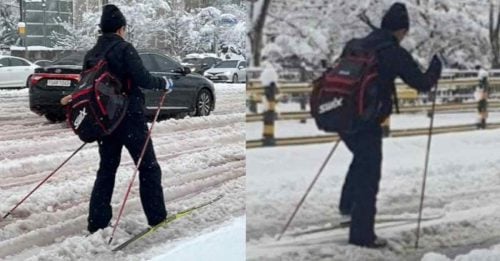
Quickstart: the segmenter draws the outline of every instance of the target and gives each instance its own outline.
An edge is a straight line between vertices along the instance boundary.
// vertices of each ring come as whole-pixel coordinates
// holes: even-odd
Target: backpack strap
[[[112,44],[106,49],[105,49],[104,53],[102,57],[104,58],[102,59],[106,59],[106,57],[111,50],[116,46],[121,43],[123,42],[121,41],[116,41],[116,42]]]
[[[400,114],[399,105],[399,100],[397,94],[396,86],[394,84],[392,89],[393,90],[391,90],[394,101],[394,103],[397,115],[398,114]],[[375,47],[375,50],[377,53],[394,45],[394,43],[392,42],[386,41],[388,42],[384,42]]]

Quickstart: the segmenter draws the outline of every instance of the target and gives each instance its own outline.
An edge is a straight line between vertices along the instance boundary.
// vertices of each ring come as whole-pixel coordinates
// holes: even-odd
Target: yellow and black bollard
[[[389,137],[390,135],[390,116],[386,118],[381,124],[383,137]]]
[[[301,94],[300,99],[300,107],[301,111],[306,111],[306,108],[308,100],[308,95],[304,94]],[[300,123],[306,123],[307,121],[307,117],[303,117],[300,121]]]
[[[254,93],[252,93],[249,98],[249,108],[250,112],[255,113],[257,113],[257,101],[255,96],[257,95]]]
[[[273,81],[270,85],[265,87],[265,95],[268,102],[268,107],[264,114],[264,118],[263,141],[263,146],[274,146],[275,144],[274,129],[275,131],[274,125],[276,117],[276,102],[277,86]]]

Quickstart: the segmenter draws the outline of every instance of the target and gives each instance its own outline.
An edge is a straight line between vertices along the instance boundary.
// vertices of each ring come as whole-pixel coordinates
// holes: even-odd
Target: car
[[[197,73],[201,75],[207,70],[214,66],[216,64],[223,60],[222,59],[214,57],[205,57],[201,58],[191,57],[187,57],[182,60],[182,65],[190,68],[192,72]]]
[[[26,86],[29,76],[34,73],[35,69],[40,67],[34,64],[27,60],[23,58],[11,56],[4,55],[0,55],[0,88],[22,88]]]
[[[242,60],[224,60],[205,72],[204,76],[211,80],[215,82],[230,82],[235,83],[242,82],[246,82],[246,61]]]
[[[159,117],[163,119],[171,117],[198,116],[205,116],[210,114],[215,108],[216,97],[213,83],[202,76],[191,73],[190,69],[182,66],[170,57],[155,51],[139,50],[139,54],[147,70],[153,75],[170,77],[174,83],[173,91],[167,95],[164,104],[162,104]],[[50,66],[36,69],[28,82],[29,92],[29,104],[31,111],[44,116],[51,122],[63,121],[65,117],[64,109],[60,104],[60,99],[74,91],[79,81],[85,52],[75,52],[56,61]],[[157,90],[141,89],[145,96],[146,117],[152,119],[157,108],[163,91]]]
[[[38,60],[33,63],[39,66],[42,67],[44,67],[50,65],[54,62],[50,60]]]

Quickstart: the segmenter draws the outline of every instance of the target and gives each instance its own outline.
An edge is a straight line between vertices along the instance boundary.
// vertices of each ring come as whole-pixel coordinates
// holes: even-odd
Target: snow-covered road
[[[475,248],[481,248],[500,243],[500,203],[500,155],[498,151],[500,144],[500,130],[488,130],[462,133],[437,135],[433,138],[424,211],[424,216],[445,215],[440,219],[424,222],[420,242],[421,250],[414,250],[416,222],[377,225],[377,234],[390,240],[390,247],[382,250],[363,249],[347,245],[348,229],[342,229],[294,237],[289,235],[295,232],[326,227],[340,218],[337,209],[341,187],[352,156],[342,143],[338,149],[291,225],[287,234],[279,243],[275,239],[316,173],[333,144],[328,144],[255,149],[247,150],[247,252],[250,260],[419,260],[427,252],[437,252],[453,257],[459,254],[464,254]],[[378,216],[416,217],[423,171],[426,136],[384,139],[384,155],[383,172],[378,201]]]
[[[137,179],[111,247],[107,245],[111,229],[107,229],[86,237],[86,220],[88,209],[88,202],[99,160],[96,144],[89,144],[12,214],[4,220],[0,220],[0,259],[11,260],[127,260],[150,259],[160,255],[201,235],[216,230],[235,219],[241,219],[245,210],[245,146],[244,121],[245,117],[244,84],[216,84],[217,105],[212,116],[158,122],[153,132],[153,140],[156,152],[163,174],[162,179],[168,212],[173,213],[224,193],[224,198],[208,208],[202,209],[120,252],[112,253],[109,249],[129,238],[128,233],[136,233],[147,226],[138,195],[138,183]],[[52,124],[28,110],[28,91],[24,90],[0,90],[0,189],[0,212],[2,216],[81,144],[79,140],[64,123]],[[134,166],[128,153],[124,152],[116,180],[113,202],[115,217],[133,171]],[[245,233],[241,226],[231,226],[240,229],[239,233]],[[244,250],[238,254],[244,259]]]

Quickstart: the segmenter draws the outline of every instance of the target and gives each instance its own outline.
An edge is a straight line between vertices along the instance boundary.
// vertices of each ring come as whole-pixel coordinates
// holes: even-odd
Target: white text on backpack
[[[75,129],[78,129],[80,125],[86,116],[87,115],[86,108],[83,108],[83,109],[79,111],[79,114],[75,120],[74,125]]]
[[[321,104],[319,107],[319,114],[323,114],[324,113],[342,106],[343,98],[341,97],[337,98],[335,98],[331,101],[326,103]]]

